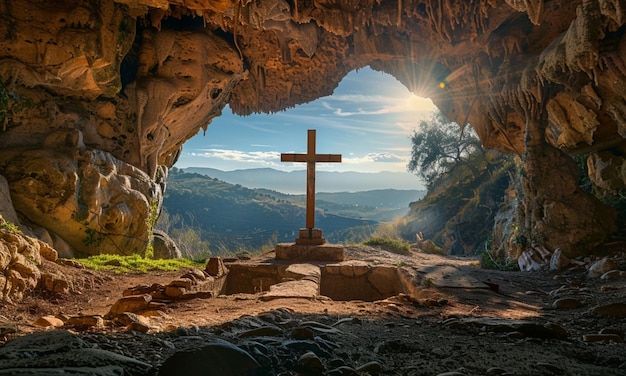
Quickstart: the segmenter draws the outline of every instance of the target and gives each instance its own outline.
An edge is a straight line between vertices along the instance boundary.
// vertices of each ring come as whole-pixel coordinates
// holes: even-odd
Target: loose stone
[[[608,258],[604,258],[598,261],[597,261],[590,266],[588,273],[589,277],[599,277],[611,270],[617,270],[619,269],[615,261]]]
[[[324,366],[320,358],[313,352],[309,351],[302,355],[298,360],[298,368],[308,374],[322,374],[324,370]]]
[[[584,335],[583,336],[583,341],[588,342],[611,341],[620,343],[624,340],[619,336],[615,334],[586,334]]]
[[[618,317],[626,317],[626,303],[614,303],[606,305],[597,306],[592,309],[591,313],[598,315],[602,315]]]
[[[217,340],[202,347],[180,351],[175,353],[164,362],[159,371],[159,376],[175,376],[180,375],[183,369],[186,376],[212,376],[235,375],[242,375],[255,374],[256,370],[260,368],[260,364],[248,353],[240,348],[226,341],[221,340]]]
[[[580,300],[573,298],[562,298],[557,300],[552,303],[553,308],[565,310],[568,309],[573,309],[581,307],[583,304]]]
[[[64,324],[64,322],[58,318],[57,318],[53,316],[43,316],[37,320],[33,323],[34,326],[45,327],[62,327]]]
[[[366,372],[372,375],[376,375],[380,373],[382,369],[382,365],[378,362],[377,361],[373,361],[364,364],[356,368],[356,372],[361,373]]]

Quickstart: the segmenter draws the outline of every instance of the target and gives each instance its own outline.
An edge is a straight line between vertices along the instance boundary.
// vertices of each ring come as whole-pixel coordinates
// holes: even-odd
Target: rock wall
[[[429,97],[453,121],[473,124],[485,146],[524,157],[524,231],[530,238],[572,254],[587,252],[615,230],[615,213],[575,187],[576,175],[567,155],[589,153],[593,179],[617,192],[625,186],[624,162],[626,127],[626,41],[624,37],[626,4],[620,0],[435,0],[314,0],[148,0],[82,1],[6,0],[0,4],[0,173],[7,179],[17,214],[32,233],[69,253],[83,254],[141,252],[148,240],[147,218],[159,210],[167,169],[174,164],[182,144],[219,115],[227,103],[236,114],[277,111],[330,94],[348,72],[367,65],[395,76],[417,95]]]

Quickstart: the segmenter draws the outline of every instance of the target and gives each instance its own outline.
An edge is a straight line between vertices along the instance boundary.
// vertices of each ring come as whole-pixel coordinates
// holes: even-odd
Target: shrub
[[[410,254],[410,246],[408,243],[397,240],[386,238],[372,238],[362,244],[372,246],[377,246],[385,250],[393,253],[406,255]]]

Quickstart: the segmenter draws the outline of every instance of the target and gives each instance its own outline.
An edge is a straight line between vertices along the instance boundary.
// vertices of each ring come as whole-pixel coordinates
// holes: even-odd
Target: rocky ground
[[[457,270],[450,284],[424,279],[417,295],[398,294],[379,301],[334,301],[328,298],[260,300],[258,294],[241,294],[170,302],[148,317],[126,324],[102,319],[126,289],[140,284],[167,283],[184,272],[115,275],[49,263],[43,266],[74,277],[74,293],[52,294],[36,291],[21,303],[0,307],[0,375],[450,375],[626,375],[626,348],[623,342],[626,331],[626,277],[619,270],[626,270],[626,253],[617,250],[608,255],[610,273],[591,268],[600,258],[577,259],[560,271],[510,272],[480,269],[475,260],[422,254],[402,256],[367,247],[347,248],[348,258],[364,260],[373,265],[404,265],[420,271],[443,265]]]

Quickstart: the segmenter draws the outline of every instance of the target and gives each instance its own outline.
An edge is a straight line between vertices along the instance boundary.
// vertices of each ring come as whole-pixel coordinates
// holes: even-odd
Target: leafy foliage
[[[422,233],[425,239],[432,240],[450,254],[470,255],[479,253],[493,231],[494,219],[506,190],[510,183],[510,177],[515,175],[515,165],[511,156],[483,149],[478,138],[469,125],[462,130],[457,124],[449,122],[442,114],[436,113],[431,120],[421,122],[412,139],[412,158],[408,166],[409,171],[418,173],[426,182],[428,193],[423,199],[411,204],[411,211],[403,222],[393,222],[402,239],[414,241],[417,233]]]
[[[0,229],[5,230],[11,233],[18,234],[23,234],[22,230],[20,230],[18,226],[11,222],[5,221],[3,220],[0,224]]]
[[[410,172],[416,172],[426,183],[427,187],[431,188],[436,181],[456,168],[466,167],[475,175],[478,173],[473,166],[472,160],[482,153],[482,147],[476,134],[469,124],[462,128],[457,124],[448,120],[441,112],[435,112],[430,120],[424,120],[420,122],[411,139],[412,145],[411,159],[407,167]]]
[[[285,198],[279,198],[264,192],[226,183],[203,175],[187,173],[173,168],[168,177],[168,184],[163,203],[169,222],[165,223],[163,212],[157,224],[157,228],[166,232],[177,242],[184,256],[195,258],[198,254],[229,255],[244,252],[255,252],[264,248],[273,248],[277,242],[292,242],[297,236],[297,230],[305,224],[305,208],[301,205],[297,205]],[[325,237],[332,242],[343,241],[332,237],[342,234],[342,230],[358,226],[370,226],[378,223],[370,220],[347,218],[326,213],[318,210],[316,214],[316,225],[324,229]]]

